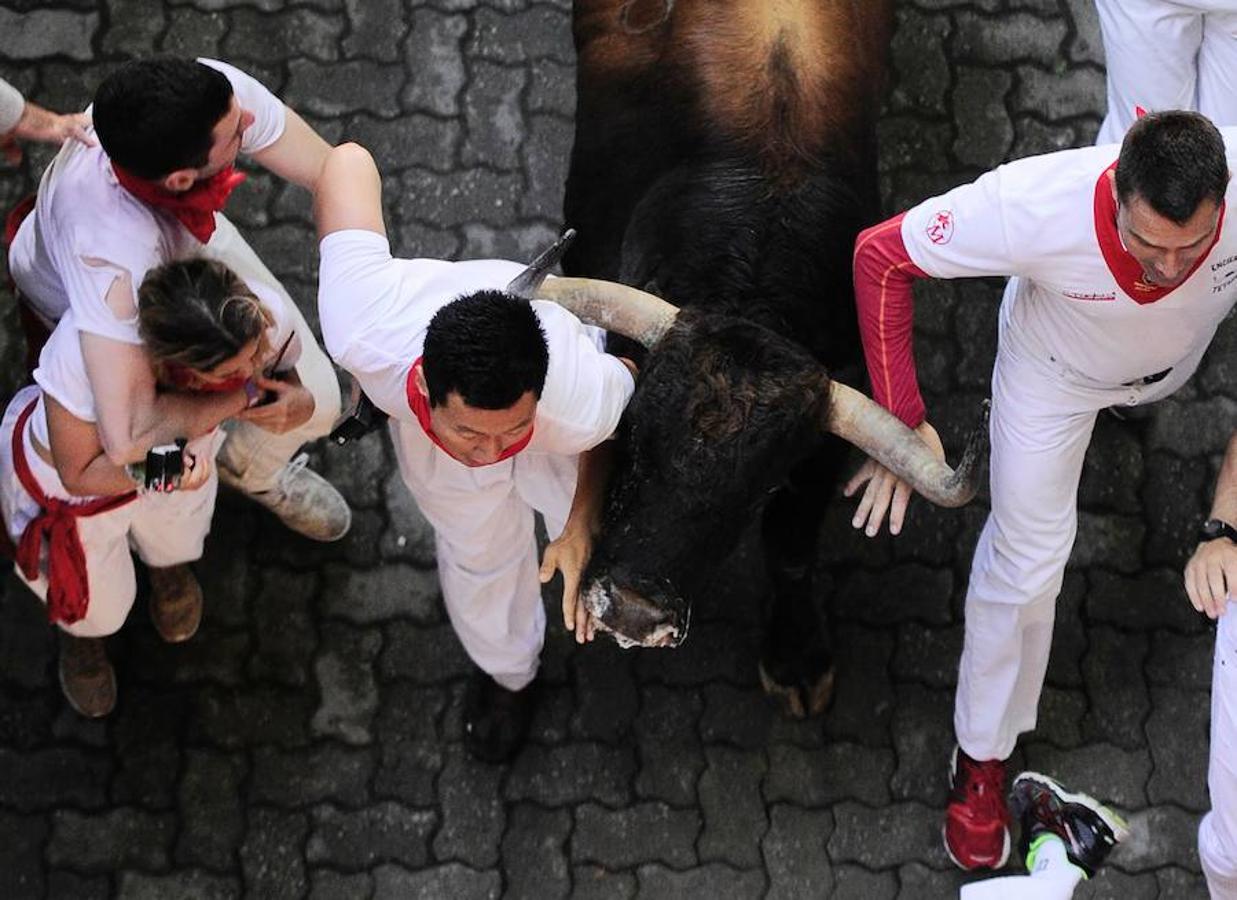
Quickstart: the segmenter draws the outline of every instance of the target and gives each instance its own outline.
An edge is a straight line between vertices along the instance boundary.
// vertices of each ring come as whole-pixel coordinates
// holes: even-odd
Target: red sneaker
[[[944,846],[951,860],[965,871],[983,868],[996,869],[1005,865],[1009,855],[1011,842],[1009,827],[1010,817],[1005,797],[1006,767],[1004,760],[974,761],[956,746],[951,764],[951,791],[943,828]]]

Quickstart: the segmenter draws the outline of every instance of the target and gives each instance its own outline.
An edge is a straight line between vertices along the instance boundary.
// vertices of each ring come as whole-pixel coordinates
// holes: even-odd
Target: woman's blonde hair
[[[140,334],[149,352],[158,362],[173,363],[198,371],[206,371],[237,354],[256,338],[262,335],[271,322],[270,315],[245,283],[221,262],[203,259],[191,259],[167,264],[150,271],[141,284],[138,294],[138,324]]]

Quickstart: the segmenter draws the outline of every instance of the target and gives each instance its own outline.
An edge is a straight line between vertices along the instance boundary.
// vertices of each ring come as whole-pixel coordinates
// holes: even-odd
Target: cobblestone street
[[[744,898],[953,899],[964,880],[940,845],[964,589],[985,499],[957,512],[917,504],[902,537],[867,540],[849,528],[850,503],[832,502],[820,550],[823,583],[833,591],[839,663],[837,700],[820,721],[786,720],[761,691],[757,677],[759,561],[748,548],[721,570],[682,649],[621,651],[605,637],[581,650],[563,633],[554,592],[533,739],[509,767],[473,762],[461,744],[461,704],[469,663],[445,618],[435,573],[432,534],[411,503],[384,432],[342,449],[318,444],[311,458],[355,508],[351,534],[334,546],[301,540],[244,498],[224,492],[199,573],[208,604],[201,633],[184,646],[162,645],[140,599],[125,628],[108,642],[121,693],[109,719],[87,722],[68,709],[56,680],[55,647],[42,605],[5,568],[0,603],[0,898],[314,898]],[[257,76],[331,141],[356,140],[371,148],[384,174],[388,226],[396,256],[529,258],[557,235],[572,131],[575,86],[568,0],[0,0],[0,73],[37,103],[56,109],[82,109],[101,78],[124,59],[156,53],[221,57]],[[1101,415],[1083,477],[1078,541],[1062,595],[1039,729],[1021,740],[1011,769],[1036,768],[1110,802],[1129,817],[1134,834],[1078,898],[1206,898],[1194,840],[1206,801],[1206,750],[1213,630],[1188,606],[1179,577],[1237,415],[1237,332],[1225,323],[1197,377],[1175,397],[1129,419]],[[1092,0],[898,0],[889,95],[880,128],[885,208],[892,213],[1009,159],[1092,142],[1104,108],[1103,54]],[[1000,283],[934,282],[918,294],[917,357],[929,411],[954,452],[989,388]],[[317,251],[307,193],[252,170],[227,212],[315,322]],[[21,345],[8,287],[0,287],[0,392],[7,398],[20,379]],[[21,167],[0,169],[0,211],[32,191],[51,152],[30,144]]]

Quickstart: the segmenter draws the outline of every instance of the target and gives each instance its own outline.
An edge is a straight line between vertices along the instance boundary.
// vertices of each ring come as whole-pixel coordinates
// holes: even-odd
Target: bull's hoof
[[[762,661],[759,665],[759,674],[762,686],[766,693],[777,700],[792,718],[803,719],[820,715],[827,709],[833,698],[835,675],[835,668],[831,666],[811,684],[783,684],[776,681],[770,676]]]

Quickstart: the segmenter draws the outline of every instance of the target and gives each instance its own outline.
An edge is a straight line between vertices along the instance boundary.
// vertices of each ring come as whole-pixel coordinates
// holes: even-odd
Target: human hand
[[[178,490],[183,491],[191,491],[198,490],[208,482],[213,469],[213,463],[211,457],[206,454],[196,454],[186,449],[182,454],[183,463]]]
[[[582,574],[591,556],[592,540],[586,529],[574,527],[569,523],[560,536],[548,545],[544,554],[539,573],[541,583],[548,583],[553,577],[556,570],[562,572],[563,578],[562,611],[565,628],[574,633],[578,644],[594,640],[596,621],[579,596],[579,587]]]
[[[1237,585],[1237,544],[1224,537],[1199,544],[1184,570],[1184,584],[1189,599],[1193,607],[1213,620],[1224,614],[1229,597],[1230,585]]]
[[[88,130],[92,121],[86,113],[66,114],[57,114],[27,101],[20,120],[10,133],[0,137],[0,151],[11,165],[21,162],[22,152],[18,140],[38,141],[59,144],[68,139],[74,139],[89,147],[97,143]]]
[[[850,497],[866,484],[865,489],[856,508],[851,524],[855,529],[863,528],[868,538],[877,535],[888,511],[889,518],[889,530],[892,535],[900,534],[910,499],[913,493],[911,486],[874,460],[869,458],[852,477],[844,487],[844,496]],[[940,460],[944,460],[945,454],[939,436],[934,428],[925,420],[914,430]]]
[[[240,412],[236,418],[251,423],[257,427],[276,434],[282,434],[298,427],[308,421],[314,412],[315,404],[312,394],[297,382],[274,379],[259,375],[253,380],[257,387],[271,396],[269,400]]]

